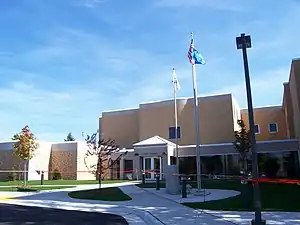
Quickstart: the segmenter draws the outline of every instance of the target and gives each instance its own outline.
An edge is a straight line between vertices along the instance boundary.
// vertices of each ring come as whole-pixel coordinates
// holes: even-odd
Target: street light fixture
[[[250,136],[252,156],[252,172],[254,180],[253,186],[254,190],[254,194],[255,218],[251,222],[252,225],[266,225],[266,221],[262,220],[261,209],[261,205],[259,185],[258,180],[257,182],[258,176],[258,160],[256,148],[255,127],[254,120],[252,98],[249,71],[247,55],[247,48],[251,48],[251,39],[250,35],[245,36],[244,32],[243,34],[242,32],[241,36],[236,38],[236,40],[237,50],[242,49],[244,65],[245,77],[246,88],[247,96],[248,110],[248,114],[250,130]]]

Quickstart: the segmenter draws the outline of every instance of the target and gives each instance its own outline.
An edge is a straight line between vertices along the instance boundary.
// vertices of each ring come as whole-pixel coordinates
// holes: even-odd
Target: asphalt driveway
[[[116,215],[101,213],[90,212],[74,211],[56,209],[35,207],[19,206],[16,205],[0,204],[0,225],[93,225],[128,225],[127,221],[123,217]]]

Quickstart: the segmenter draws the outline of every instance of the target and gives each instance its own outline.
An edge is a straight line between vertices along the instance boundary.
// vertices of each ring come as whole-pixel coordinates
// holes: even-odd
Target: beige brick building
[[[41,171],[44,171],[44,180],[52,179],[54,170],[57,170],[61,175],[62,179],[92,180],[96,178],[87,168],[84,161],[85,155],[88,148],[84,142],[69,142],[55,143],[39,141],[39,148],[35,151],[34,156],[31,160],[21,160],[13,154],[13,141],[8,142],[0,142],[0,180],[7,180],[9,176],[15,176],[16,179],[20,180],[24,180],[24,165],[26,164],[27,170],[26,175],[27,180],[41,180]],[[94,158],[87,158],[86,163],[90,165],[96,164],[97,160]]]
[[[166,170],[167,165],[171,163],[170,157],[174,156],[175,131],[174,122],[174,100],[166,100],[140,104],[138,108],[118,111],[103,112],[99,122],[101,137],[105,139],[112,138],[123,148],[132,149],[121,161],[119,167],[121,177],[132,175],[129,170],[147,170],[160,169],[163,174]],[[284,93],[282,105],[268,107],[254,108],[256,135],[258,152],[262,156],[277,157],[279,166],[277,176],[294,176],[298,168],[299,163],[300,123],[300,60],[292,60],[289,82],[284,83]],[[248,114],[247,109],[241,109],[231,94],[199,97],[199,118],[201,150],[203,173],[212,173],[229,174],[236,173],[239,169],[239,156],[233,146],[234,136],[234,131],[238,129],[237,120],[242,118],[248,125]],[[183,170],[185,164],[190,166],[187,172],[196,173],[195,156],[195,131],[193,98],[177,99],[178,111],[178,132],[180,149],[179,154]],[[153,179],[153,175],[148,174],[149,178]]]

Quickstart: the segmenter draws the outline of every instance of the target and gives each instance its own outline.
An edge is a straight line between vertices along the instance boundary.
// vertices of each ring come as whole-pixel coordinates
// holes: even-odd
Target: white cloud
[[[171,91],[171,66],[169,71],[164,68],[169,68],[162,56],[155,56],[143,49],[126,48],[122,43],[114,43],[103,37],[76,30],[65,29],[54,34],[55,38],[49,37],[43,46],[17,55],[14,60],[24,62],[28,65],[35,65],[41,67],[47,67],[55,65],[58,72],[61,68],[61,62],[65,67],[69,64],[78,70],[74,73],[74,78],[82,77],[84,81],[79,84],[68,83],[66,79],[57,75],[39,73],[35,74],[24,71],[12,71],[13,74],[17,74],[16,79],[0,88],[0,102],[3,107],[0,110],[0,124],[7,129],[5,133],[0,134],[0,138],[7,139],[14,133],[20,130],[24,125],[29,124],[39,137],[54,140],[62,140],[61,134],[74,130],[74,134],[79,133],[97,130],[97,122],[102,110],[121,108],[138,105],[141,101],[165,98]],[[45,79],[49,82],[47,86],[38,84],[37,78],[41,81]]]
[[[223,1],[215,0],[187,0],[155,0],[155,5],[159,7],[203,7],[212,8],[217,10],[234,11],[240,11],[244,9],[245,3],[237,0],[221,0]]]
[[[36,87],[32,84],[23,83],[20,81],[18,81],[9,86],[5,88],[0,88],[0,103],[2,106],[0,112],[2,115],[0,118],[0,124],[3,126],[5,123],[6,130],[9,131],[11,127],[21,127],[30,121],[34,121],[35,119],[39,118],[41,124],[49,122],[53,117],[63,115],[61,114],[66,113],[70,110],[66,101],[70,101],[70,94],[65,92],[54,92],[40,89]],[[14,130],[15,133],[18,130]]]
[[[75,6],[83,6],[89,8],[91,8],[97,6],[99,4],[107,2],[109,0],[78,0],[74,2]]]
[[[272,16],[276,16],[276,19],[270,21],[268,18],[264,17],[259,20],[252,21],[246,25],[240,23],[239,27],[236,26],[232,27],[232,30],[246,30],[252,37],[252,51],[254,55],[260,57],[263,53],[267,59],[280,58],[288,57],[292,59],[294,55],[300,54],[297,50],[299,47],[298,37],[300,34],[300,30],[295,28],[296,21],[300,21],[300,4],[298,3],[289,2],[289,4],[285,4],[280,13],[276,15],[270,15],[270,13],[266,14]]]
[[[289,69],[288,65],[287,67],[275,68],[264,73],[260,74],[251,80],[251,87],[253,104],[255,107],[269,105],[277,105],[282,103],[277,100],[282,99],[283,95],[283,83],[288,81],[289,75]],[[202,96],[209,95],[219,94],[232,93],[235,98],[240,106],[240,107],[245,108],[247,107],[247,102],[245,82],[237,82],[214,91],[202,95]],[[259,102],[259,104],[256,103]]]
[[[60,100],[65,100],[69,98],[70,97],[68,93],[61,92],[61,93],[57,92],[53,92],[36,88],[35,88],[33,84],[30,84],[24,83],[20,81],[17,81],[13,83],[11,87],[3,88],[0,89],[0,102],[12,105],[19,106],[14,104],[19,103],[24,103],[20,106],[26,105],[28,103],[32,103],[47,104],[44,100],[49,100],[53,101]],[[43,108],[42,105],[36,105],[37,108]]]

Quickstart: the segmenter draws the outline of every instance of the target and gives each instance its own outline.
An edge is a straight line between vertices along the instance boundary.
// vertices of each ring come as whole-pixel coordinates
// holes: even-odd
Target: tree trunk
[[[27,178],[26,173],[27,167],[26,169],[27,165],[25,161],[24,168],[24,184],[26,187],[26,180],[27,182],[26,176]]]
[[[98,179],[99,189],[101,189],[101,185],[102,179],[101,172],[99,172]]]
[[[101,189],[102,175],[102,163],[101,158],[102,157],[98,156],[97,169],[98,175],[98,179],[99,189]]]
[[[247,169],[248,171],[247,161],[247,157],[245,156],[241,156],[242,170],[245,175],[247,171],[248,173]]]

